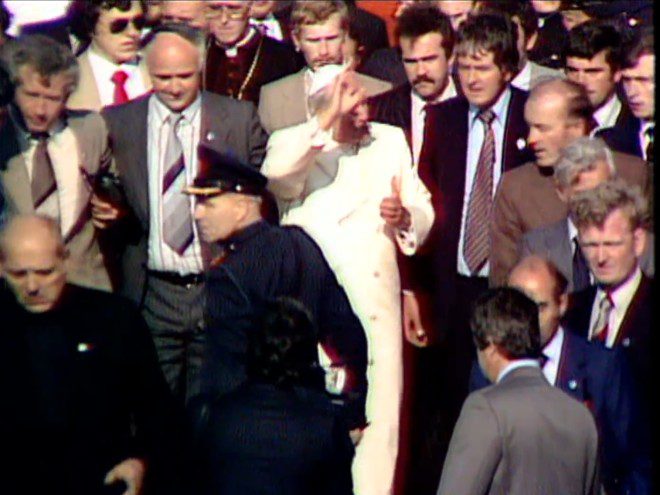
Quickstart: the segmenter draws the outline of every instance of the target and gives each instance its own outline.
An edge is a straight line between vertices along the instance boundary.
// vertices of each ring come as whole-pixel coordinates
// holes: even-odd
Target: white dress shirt
[[[163,163],[166,151],[170,126],[166,119],[172,112],[153,95],[149,99],[148,116],[148,176],[150,222],[148,244],[148,268],[153,270],[175,272],[183,275],[203,272],[203,266],[201,246],[195,222],[193,220],[193,242],[181,256],[164,243],[162,231],[163,219],[162,215],[163,205],[162,183],[167,165]],[[182,143],[185,163],[186,182],[191,183],[197,175],[198,166],[197,149],[199,141],[201,121],[201,97],[199,96],[190,106],[182,112],[184,118],[179,125],[177,135]],[[191,201],[191,219],[195,202]]]
[[[564,336],[564,332],[563,328],[559,327],[550,341],[545,346],[542,351],[547,359],[542,369],[543,372],[546,378],[551,385],[555,385],[557,378],[560,362]]]
[[[114,102],[114,92],[115,86],[112,80],[113,75],[116,71],[121,70],[125,72],[128,77],[123,85],[130,100],[147,93],[147,88],[143,79],[142,71],[137,61],[118,65],[112,62],[97,52],[92,44],[89,49],[89,61],[93,72],[102,106],[112,105]]]
[[[654,122],[647,121],[643,121],[640,130],[639,136],[639,140],[643,156],[646,161],[648,159],[646,152],[650,139],[646,133],[649,128],[654,128]]]
[[[477,107],[470,105],[468,119],[468,137],[465,184],[458,251],[458,258],[457,269],[459,274],[466,276],[472,276],[463,255],[463,251],[467,211],[471,191],[476,175],[479,156],[485,135],[483,123],[477,117],[480,111]],[[511,90],[507,87],[492,107],[495,117],[491,124],[495,139],[495,162],[493,168],[493,187],[492,193],[494,197],[502,172],[502,158],[504,134],[511,95]],[[487,277],[489,273],[489,264],[488,260],[476,275],[483,277]]]
[[[46,212],[54,205],[47,205],[48,201],[57,201],[56,209],[59,205],[59,218],[61,233],[65,238],[78,219],[82,211],[85,191],[90,191],[80,170],[82,166],[76,137],[71,129],[60,122],[51,129],[47,147],[48,154],[51,161],[57,186],[56,193],[43,205]],[[23,154],[29,180],[32,181],[34,155],[38,142],[27,134],[19,131],[19,139],[24,139],[27,146]],[[21,128],[17,125],[17,129]]]
[[[532,367],[539,368],[540,366],[538,361],[534,359],[517,359],[512,361],[503,369],[502,369],[497,378],[496,383],[498,383],[507,375],[513,371],[520,368],[527,367]]]
[[[528,59],[523,67],[523,68],[512,80],[510,84],[514,87],[526,91],[530,91],[531,81],[531,76],[532,68],[531,63]]]
[[[608,322],[608,331],[606,343],[606,347],[613,347],[619,333],[619,331],[627,310],[641,282],[642,276],[639,266],[637,266],[629,278],[623,283],[611,292],[610,296],[613,302],[613,306],[610,312]],[[589,327],[589,341],[593,336],[593,327],[597,321],[601,301],[606,297],[605,291],[599,287],[594,300]]]
[[[441,95],[432,102],[427,101],[421,98],[415,91],[411,91],[411,133],[413,153],[413,166],[416,170],[418,164],[423,142],[425,125],[426,112],[425,105],[429,103],[439,103],[457,95],[456,89],[452,78],[448,76],[448,83]]]
[[[615,92],[600,108],[594,111],[593,116],[594,119],[599,126],[591,132],[592,137],[596,131],[604,128],[615,127],[617,119],[622,108],[621,102]]]

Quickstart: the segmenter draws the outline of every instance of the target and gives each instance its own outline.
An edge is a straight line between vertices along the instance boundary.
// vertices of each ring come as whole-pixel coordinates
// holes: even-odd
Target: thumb
[[[391,186],[392,196],[399,198],[400,198],[401,188],[401,177],[399,176],[393,176],[391,180]]]

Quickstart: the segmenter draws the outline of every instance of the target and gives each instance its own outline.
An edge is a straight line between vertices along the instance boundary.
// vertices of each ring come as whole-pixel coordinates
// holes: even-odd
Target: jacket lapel
[[[9,117],[0,134],[0,172],[2,175],[4,194],[11,210],[22,213],[30,213],[34,211],[34,207],[31,200],[32,194],[30,187],[30,182],[23,154],[18,139],[16,128]]]

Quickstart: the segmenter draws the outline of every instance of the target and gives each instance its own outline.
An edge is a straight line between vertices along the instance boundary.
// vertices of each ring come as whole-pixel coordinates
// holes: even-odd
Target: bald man
[[[0,386],[8,399],[0,412],[0,432],[10,455],[0,468],[4,489],[9,493],[61,493],[94,495],[110,493],[139,494],[147,473],[152,482],[166,481],[163,476],[175,473],[168,457],[180,449],[179,440],[174,440],[181,428],[175,404],[159,369],[154,348],[143,320],[133,305],[115,295],[66,283],[68,254],[56,222],[47,217],[31,215],[11,217],[0,235],[0,272],[6,284],[0,291],[0,310],[3,316],[3,344],[0,349]],[[159,489],[172,485],[170,480]],[[174,432],[164,437],[162,431]]]
[[[126,105],[110,108],[105,111],[115,163],[131,210],[123,221],[133,220],[134,234],[128,241],[123,260],[124,276],[123,293],[138,303],[151,330],[164,374],[176,396],[183,402],[196,393],[204,343],[204,268],[203,247],[192,218],[193,204],[181,191],[182,186],[192,181],[199,169],[197,149],[199,143],[234,154],[238,160],[259,168],[265,151],[266,137],[252,104],[200,91],[205,39],[198,31],[181,24],[155,29],[155,36],[145,49],[147,65],[154,84],[154,93]],[[118,219],[119,211],[109,209],[107,218],[109,223]]]
[[[568,205],[559,198],[553,177],[555,166],[559,160],[563,149],[579,137],[587,136],[594,126],[591,104],[584,88],[576,83],[558,78],[541,82],[533,88],[525,105],[524,118],[529,127],[527,143],[534,153],[535,160],[503,174],[497,189],[493,206],[490,236],[490,268],[489,281],[491,286],[501,285],[518,258],[518,245],[523,235],[530,230],[557,222],[568,215]],[[617,175],[630,184],[639,185],[644,191],[648,180],[648,171],[641,159],[620,153],[613,153],[613,161]]]
[[[650,457],[642,436],[645,427],[635,386],[622,351],[611,351],[589,342],[563,326],[561,320],[567,308],[567,280],[553,264],[542,257],[528,256],[520,261],[512,270],[508,279],[508,286],[519,289],[538,305],[542,352],[542,371],[549,383],[561,389],[588,407],[593,414],[599,429],[602,457],[602,481],[607,493],[650,493]],[[479,372],[477,366],[473,366],[471,389],[477,389],[487,385],[485,378]]]

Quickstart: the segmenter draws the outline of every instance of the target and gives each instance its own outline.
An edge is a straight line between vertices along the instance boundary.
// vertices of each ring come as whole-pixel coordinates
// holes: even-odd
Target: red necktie
[[[592,341],[596,341],[606,345],[607,341],[609,326],[609,316],[614,305],[609,291],[606,291],[600,303],[598,316],[593,328],[592,337]]]
[[[129,98],[124,85],[129,76],[125,71],[119,70],[113,74],[111,79],[114,84],[113,104],[122,104],[128,102]]]

